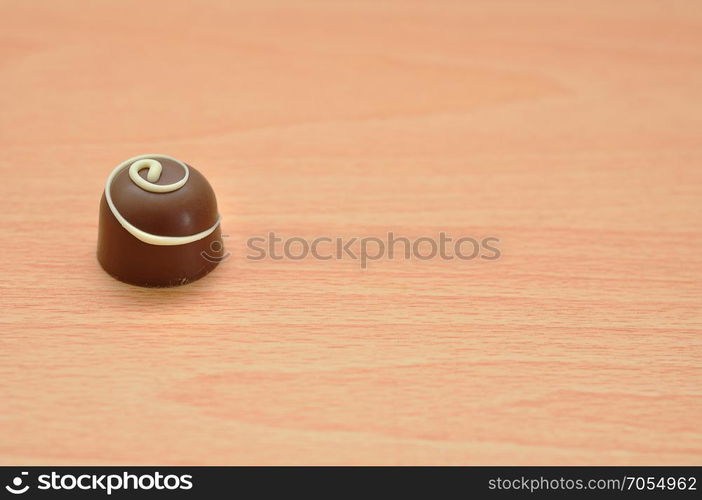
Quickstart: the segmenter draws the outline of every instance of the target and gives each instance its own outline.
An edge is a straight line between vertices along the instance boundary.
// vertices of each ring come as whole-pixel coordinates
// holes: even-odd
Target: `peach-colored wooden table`
[[[0,464],[194,464],[284,463],[701,464],[702,456],[702,5],[699,1],[329,2],[42,1],[0,0],[0,198]],[[163,152],[188,161],[207,176],[217,193],[231,258],[204,280],[177,289],[151,290],[126,286],[104,274],[95,259],[98,203],[106,176],[115,165],[135,154]],[[272,231],[285,236],[383,236],[388,231],[412,238],[438,234],[500,237],[499,261],[378,260],[362,271],[354,260],[249,261],[246,239]]]

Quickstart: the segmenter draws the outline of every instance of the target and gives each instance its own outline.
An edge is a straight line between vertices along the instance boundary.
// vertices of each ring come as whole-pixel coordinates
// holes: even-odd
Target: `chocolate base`
[[[100,215],[101,221],[99,227],[97,255],[98,261],[106,272],[120,281],[144,287],[166,287],[182,285],[192,282],[204,276],[214,269],[223,258],[224,250],[221,238],[221,231],[219,227],[208,236],[200,240],[183,245],[171,246],[158,246],[145,243],[137,239],[121,226],[112,213],[103,194],[100,204]]]

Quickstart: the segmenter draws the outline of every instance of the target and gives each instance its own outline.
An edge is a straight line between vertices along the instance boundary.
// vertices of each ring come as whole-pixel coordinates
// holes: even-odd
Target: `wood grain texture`
[[[0,222],[2,229],[0,273],[0,463],[317,464],[702,464],[702,314],[702,5],[699,1],[361,2],[33,2],[1,0],[0,29]],[[162,152],[188,161],[208,177],[216,191],[232,257],[204,280],[181,288],[149,291],[118,283],[103,272],[95,259],[98,203],[107,173],[121,160],[146,152]],[[289,236],[383,236],[388,230],[407,237],[438,234],[500,237],[501,259],[495,262],[379,260],[362,272],[357,261],[247,261],[245,239],[270,231]]]

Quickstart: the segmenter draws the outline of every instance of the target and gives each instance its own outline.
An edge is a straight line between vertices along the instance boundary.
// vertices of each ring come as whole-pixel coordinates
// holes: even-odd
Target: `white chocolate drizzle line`
[[[147,191],[157,193],[165,193],[174,191],[181,188],[187,181],[189,177],[189,168],[182,162],[169,156],[160,154],[148,154],[134,157],[118,165],[110,174],[107,179],[105,189],[105,195],[108,206],[119,223],[136,238],[148,244],[163,246],[171,246],[182,245],[197,241],[210,235],[219,226],[222,216],[218,216],[217,220],[213,226],[206,230],[190,236],[164,236],[151,234],[140,229],[128,222],[118,211],[111,198],[111,184],[118,173],[131,164],[129,171],[130,179],[141,188]],[[155,184],[161,176],[162,166],[155,158],[159,158],[171,160],[179,164],[184,170],[184,177],[176,183],[165,185]],[[144,168],[149,168],[146,181],[137,173]]]

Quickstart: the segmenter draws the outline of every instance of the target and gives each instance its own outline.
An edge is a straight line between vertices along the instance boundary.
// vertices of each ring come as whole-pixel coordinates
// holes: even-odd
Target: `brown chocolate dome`
[[[122,281],[142,286],[174,286],[194,281],[211,271],[222,259],[224,254],[215,195],[207,180],[197,170],[186,164],[168,156],[154,154],[135,157],[119,165],[109,176],[101,202],[98,242],[98,260],[108,273]]]

